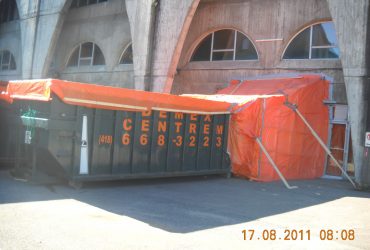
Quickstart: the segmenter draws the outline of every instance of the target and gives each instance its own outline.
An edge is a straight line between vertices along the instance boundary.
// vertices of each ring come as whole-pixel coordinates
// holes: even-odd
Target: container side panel
[[[93,127],[94,125],[93,140],[89,144],[93,146],[91,166],[91,172],[93,175],[106,174],[111,174],[111,163],[112,161],[111,156],[111,152],[113,143],[114,127],[114,111],[108,110],[101,110],[97,109],[95,113],[94,122]]]
[[[60,101],[60,99],[56,97],[53,97],[53,101],[51,103],[51,111],[49,123],[49,150],[54,156],[62,167],[68,176],[72,175],[73,158],[74,146],[74,142],[76,114],[77,106],[68,105]]]
[[[6,165],[10,163],[14,163],[15,157],[16,143],[17,133],[17,128],[19,125],[17,118],[16,111],[14,108],[15,104],[14,102],[12,106],[4,102],[0,102],[0,136],[1,140],[0,151],[0,164]]]
[[[184,145],[185,120],[185,114],[181,113],[170,113],[169,134],[168,146],[167,163],[167,171],[171,172],[180,171],[182,168],[182,160]]]
[[[61,165],[68,175],[72,175],[72,169],[71,167],[73,163],[73,157],[74,143],[73,138],[74,134],[73,131],[54,130],[50,130],[49,133],[49,149],[50,151],[56,158],[59,164]]]
[[[153,124],[151,150],[150,168],[150,172],[166,172],[166,163],[168,142],[169,128],[169,119],[170,113],[162,111],[155,111],[153,118]]]
[[[132,170],[133,173],[147,173],[149,169],[150,152],[151,144],[151,133],[153,124],[153,120],[152,111],[146,112],[138,112],[136,116],[135,128],[134,139],[133,151]]]
[[[210,115],[201,115],[200,118],[199,139],[198,145],[197,162],[197,169],[200,169],[205,170],[210,168],[211,149],[212,143],[211,137],[212,135],[212,116]]]
[[[54,101],[50,102],[51,108],[50,118],[56,119],[69,120],[75,120],[76,116],[76,106],[66,104],[60,100],[57,96],[53,96],[53,100]]]
[[[199,126],[199,115],[191,114],[187,114],[186,117],[185,134],[184,141],[183,162],[183,170],[186,171],[196,170],[197,154],[197,149],[199,141],[199,140],[198,136],[200,127]]]
[[[213,122],[212,135],[211,156],[211,169],[222,169],[223,148],[224,141],[225,125],[225,120],[224,115],[215,115],[214,118]]]
[[[229,124],[229,115],[224,115],[224,126],[225,130],[223,134],[223,142],[222,140],[223,146],[222,145],[223,151],[223,155],[222,168],[225,169],[229,169],[231,164],[229,155],[227,154],[228,150],[228,142]]]
[[[120,174],[127,174],[131,173],[132,162],[133,148],[134,143],[135,119],[136,112],[119,111],[116,116],[115,137],[113,143],[114,143],[113,164],[113,173]]]

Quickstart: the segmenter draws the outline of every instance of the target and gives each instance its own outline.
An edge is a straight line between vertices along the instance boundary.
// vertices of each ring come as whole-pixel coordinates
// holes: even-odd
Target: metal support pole
[[[337,167],[341,170],[343,175],[349,180],[356,190],[357,189],[358,189],[356,184],[354,182],[348,175],[344,170],[340,164],[335,158],[330,151],[330,150],[321,139],[318,134],[314,130],[305,118],[300,112],[298,109],[297,105],[290,103],[287,100],[284,104],[289,108],[293,110],[294,112],[298,114],[298,115],[308,128],[312,134],[323,148],[325,151],[331,158]]]
[[[289,184],[278,168],[277,166],[269,154],[259,138],[257,138],[259,137],[255,138],[258,144],[269,161],[278,175],[286,187],[286,188],[291,189],[299,188],[296,186],[290,186]]]

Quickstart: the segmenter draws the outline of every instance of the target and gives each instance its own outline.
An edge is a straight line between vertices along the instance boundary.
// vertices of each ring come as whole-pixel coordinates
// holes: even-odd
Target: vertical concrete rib
[[[43,78],[47,77],[48,71],[55,47],[61,28],[63,21],[63,17],[62,13],[67,3],[71,2],[70,0],[38,1],[18,0],[17,3],[19,10],[21,31],[22,51],[22,78],[26,79],[35,78]]]
[[[353,151],[355,167],[355,180],[362,186],[370,186],[370,179],[368,174],[370,166],[369,161],[364,144],[366,126],[368,103],[367,90],[368,80],[367,61],[366,54],[367,50],[366,45],[368,27],[369,13],[369,0],[359,0],[354,3],[353,1],[339,0],[327,0],[336,30],[341,54],[341,58],[349,108],[349,117],[351,126]]]
[[[126,6],[129,19],[133,48],[134,75],[135,85],[135,89],[144,90],[148,90],[149,88],[151,73],[152,63],[153,40],[157,2],[156,0],[125,0]]]
[[[173,79],[176,73],[178,63],[184,43],[186,37],[195,12],[199,4],[199,0],[185,0],[181,1],[163,0],[160,3],[160,9],[158,15],[155,42],[155,47],[153,57],[153,68],[152,75],[151,90],[157,92],[170,92],[171,90]]]

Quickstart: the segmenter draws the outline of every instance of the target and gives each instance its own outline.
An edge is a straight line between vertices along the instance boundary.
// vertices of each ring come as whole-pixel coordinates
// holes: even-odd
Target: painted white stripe
[[[83,99],[69,98],[64,98],[65,101],[75,102],[76,103],[100,105],[108,106],[113,107],[126,108],[131,109],[135,109],[143,111],[147,111],[148,109],[149,108],[136,106],[119,104],[106,102],[95,101]],[[164,111],[173,112],[193,113],[200,114],[212,114],[216,115],[217,114],[230,114],[230,112],[229,111],[219,112],[213,112],[199,111],[189,110],[175,109],[165,108],[153,107],[152,110]]]
[[[84,104],[89,104],[106,106],[120,108],[135,109],[144,111],[149,110],[145,107],[136,106],[120,104],[107,102],[97,101],[83,99],[71,98],[65,97],[64,100],[67,101]]]
[[[189,110],[175,109],[163,108],[153,107],[152,110],[162,111],[175,112],[189,113],[198,114],[209,114],[213,115],[224,114],[230,114],[230,112],[229,111],[217,112],[211,112],[195,110]]]
[[[26,99],[26,100],[30,99],[34,100],[49,101],[51,98],[43,96],[37,95],[39,96],[35,95],[10,95],[10,98],[21,99]]]
[[[81,146],[80,165],[79,174],[88,174],[88,137],[87,133],[88,133],[87,129],[88,124],[86,123],[88,122],[87,117],[86,115],[83,115],[82,125]]]
[[[281,41],[284,39],[282,38],[272,38],[268,39],[257,39],[256,42],[268,42],[277,41]]]
[[[21,116],[21,118],[28,118],[38,121],[47,121],[50,119],[44,118],[31,117],[25,116]]]

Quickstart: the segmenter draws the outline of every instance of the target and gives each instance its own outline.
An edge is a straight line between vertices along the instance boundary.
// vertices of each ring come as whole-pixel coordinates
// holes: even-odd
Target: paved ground
[[[91,184],[80,190],[75,190],[67,186],[40,186],[13,180],[6,171],[0,171],[0,249],[255,249],[259,248],[292,249],[370,249],[370,193],[353,191],[347,182],[330,180],[295,181],[291,183],[300,187],[294,190],[286,190],[281,183],[257,183],[235,178],[227,179],[220,177],[184,178]],[[304,232],[304,240],[296,240],[284,241],[284,230],[310,230],[310,239]],[[354,230],[355,240],[341,240],[341,230]],[[333,230],[333,240],[320,240],[320,230]],[[242,230],[256,230],[252,239],[243,240]],[[266,235],[276,229],[276,240],[263,240],[263,229]]]

